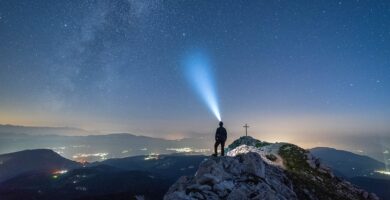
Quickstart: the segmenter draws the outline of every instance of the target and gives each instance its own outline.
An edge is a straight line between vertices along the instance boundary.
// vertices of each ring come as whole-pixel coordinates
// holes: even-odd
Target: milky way
[[[355,134],[364,135],[376,134],[385,135],[389,132],[390,106],[390,1],[384,1],[237,1],[154,1],[41,1],[7,0],[0,3],[0,123],[57,126],[75,126],[91,130],[122,131],[163,137],[170,135],[209,133],[216,126],[214,117],[196,98],[186,82],[182,61],[189,49],[199,48],[207,50],[215,73],[219,93],[218,98],[226,126],[235,134],[242,134],[242,123],[250,123],[252,132],[277,140],[292,140],[310,134],[310,142],[323,133],[341,135]]]

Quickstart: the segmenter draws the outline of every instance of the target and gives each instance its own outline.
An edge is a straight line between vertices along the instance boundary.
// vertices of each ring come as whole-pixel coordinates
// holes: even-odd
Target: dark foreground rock
[[[298,199],[293,190],[292,182],[287,178],[282,169],[269,165],[263,161],[257,153],[250,152],[246,154],[241,154],[235,157],[229,157],[211,158],[203,161],[194,177],[181,177],[168,191],[164,198],[165,200],[180,199],[229,199],[227,200],[239,199]]]
[[[240,144],[240,140],[246,143],[228,151],[228,157],[211,157],[202,162],[194,176],[183,176],[172,186],[164,196],[164,200],[183,200],[206,199],[216,200],[220,199],[233,200],[238,199],[242,200],[247,199],[294,200],[295,199],[324,200],[378,200],[379,198],[374,194],[361,189],[346,181],[335,176],[331,169],[321,163],[320,160],[314,157],[307,151],[295,145],[286,143],[270,144],[254,146],[247,146],[247,141],[255,141],[251,140],[247,137],[235,142],[236,146]],[[275,159],[267,157],[267,155],[274,155]]]

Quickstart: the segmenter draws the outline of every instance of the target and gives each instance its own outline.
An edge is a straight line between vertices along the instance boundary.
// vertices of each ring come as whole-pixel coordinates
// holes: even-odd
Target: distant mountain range
[[[176,140],[172,140],[143,136],[139,136],[135,134],[123,133],[100,133],[96,131],[87,131],[79,128],[65,127],[35,127],[11,125],[0,125],[0,154],[20,151],[26,149],[51,149],[58,153],[66,158],[79,161],[83,160],[91,162],[98,161],[109,158],[119,158],[139,155],[143,155],[151,153],[164,154],[183,152],[210,155],[212,152],[214,138],[213,134],[194,134],[190,137]],[[383,151],[386,151],[380,145],[377,140],[373,141],[368,138],[360,137],[352,141],[361,146],[368,147],[364,151],[367,155],[380,161],[383,161]],[[385,137],[379,141],[385,142],[388,141]],[[362,140],[366,142],[361,145]],[[232,139],[232,134],[228,139]]]
[[[69,159],[80,161],[85,161],[89,162],[100,161],[110,158],[119,158],[139,155],[152,154],[163,154],[180,153],[211,154],[212,140],[212,134],[205,137],[186,138],[178,140],[171,140],[142,136],[138,136],[126,133],[118,133],[102,135],[68,136],[57,135],[65,130],[76,131],[80,129],[66,128],[44,128],[24,127],[5,125],[0,125],[0,154],[4,153],[20,151],[26,149],[42,149],[40,148],[50,149]],[[34,135],[25,134],[32,130]],[[44,130],[43,133],[39,131]]]
[[[199,164],[211,153],[213,135],[205,135],[201,137],[176,140],[169,140],[122,133],[103,135],[89,135],[91,132],[75,128],[62,127],[58,128],[46,127],[29,127],[6,125],[0,125],[0,153],[4,153],[0,157],[0,199],[27,199],[22,194],[27,194],[34,198],[43,199],[47,197],[52,197],[60,191],[64,191],[64,195],[55,199],[84,198],[100,198],[104,199],[121,198],[133,198],[137,195],[145,195],[151,197],[161,197],[173,182],[183,175],[191,175],[195,173]],[[321,162],[330,167],[336,175],[345,179],[369,191],[374,192],[384,199],[389,196],[389,176],[378,174],[373,171],[385,168],[384,164],[367,156],[358,155],[350,152],[324,147],[318,147],[309,150],[314,156],[320,158]],[[156,187],[155,194],[146,188],[136,188],[137,181],[142,179],[144,184]],[[53,177],[53,172],[62,170],[67,169],[68,173],[56,175],[58,179]],[[65,136],[60,134],[82,133],[86,136]],[[73,160],[90,162],[83,165]],[[88,176],[80,181],[83,174],[93,174]],[[112,183],[112,177],[116,177],[117,182]],[[135,188],[138,190],[126,190],[127,187]],[[260,146],[270,144],[261,142]],[[24,149],[37,149],[22,151]],[[88,192],[83,190],[87,188]]]
[[[7,125],[1,125],[0,123],[0,135],[22,134],[35,135],[87,135],[95,133],[97,132],[87,131],[83,129],[71,127],[42,127],[24,126],[5,124]]]

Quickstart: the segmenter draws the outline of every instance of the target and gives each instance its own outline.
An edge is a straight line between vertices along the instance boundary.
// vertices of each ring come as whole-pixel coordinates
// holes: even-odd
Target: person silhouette
[[[227,138],[227,132],[225,128],[223,127],[223,123],[221,120],[219,123],[219,128],[217,128],[215,136],[215,142],[214,149],[215,153],[212,155],[217,156],[218,156],[217,150],[219,145],[221,145],[221,156],[224,156],[224,148],[225,142]]]

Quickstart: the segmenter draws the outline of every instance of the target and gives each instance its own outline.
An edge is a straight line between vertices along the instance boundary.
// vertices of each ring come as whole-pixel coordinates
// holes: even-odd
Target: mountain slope
[[[28,173],[11,179],[4,182],[0,185],[0,199],[9,200],[26,199],[24,200],[43,199],[55,199],[59,200],[76,199],[135,199],[136,196],[142,196],[148,199],[160,199],[171,183],[154,174],[142,171],[129,171],[120,169],[105,165],[88,167],[71,170],[66,173],[53,175],[54,174],[46,172],[32,173]]]
[[[229,157],[211,158],[201,163],[200,167],[194,176],[180,178],[169,190],[164,198],[165,200],[176,199],[226,199],[230,200],[237,199],[298,199],[293,190],[291,182],[283,173],[281,169],[267,164],[262,159],[257,153],[250,152],[245,154],[240,154],[235,157]]]
[[[367,177],[355,177],[348,179],[348,181],[365,189],[365,190],[373,192],[383,199],[389,199],[390,197],[390,189],[389,191],[390,185],[390,180],[380,179],[373,178]]]
[[[358,155],[350,152],[326,147],[318,147],[309,150],[315,157],[320,158],[321,162],[325,164],[340,173],[335,173],[348,178],[359,176],[369,176],[376,170],[380,170],[385,168],[385,164],[366,156]]]
[[[174,154],[172,155],[160,155],[153,159],[149,159],[148,156],[139,156],[131,157],[116,159],[111,159],[97,163],[95,164],[103,164],[127,170],[139,170],[151,172],[155,173],[160,174],[165,178],[172,179],[176,180],[179,177],[183,175],[189,175],[195,173],[198,166],[203,160],[208,157],[201,155],[188,155]]]
[[[33,170],[26,170],[22,173],[15,174],[0,184],[0,199],[4,200],[29,199],[133,199],[137,196],[142,196],[146,199],[161,199],[170,186],[182,175],[189,175],[195,173],[198,166],[205,158],[205,156],[199,155],[188,155],[174,154],[172,155],[160,155],[155,157],[143,156],[130,157],[106,160],[102,162],[95,162],[82,167],[76,163],[80,167],[66,171],[59,173],[53,172],[56,170],[47,170],[39,166]],[[46,154],[53,154],[57,157],[62,158],[59,155],[49,150],[34,150],[30,151],[17,152],[9,155],[2,155],[9,157],[18,158],[18,164],[22,160],[29,162],[48,159],[51,160]],[[28,156],[31,158],[24,158]]]
[[[286,144],[280,147],[279,153],[286,164],[286,168],[285,172],[292,181],[294,185],[294,190],[300,199],[337,199],[341,200],[348,199],[377,199],[378,197],[374,194],[365,191],[339,178],[334,176],[330,168],[329,168],[314,157],[306,150],[292,144]]]
[[[286,143],[264,143],[259,144],[258,140],[248,137],[243,137],[232,143],[235,148],[230,150],[227,157],[213,158],[203,161],[194,176],[184,177],[180,178],[169,190],[164,198],[165,200],[176,199],[314,199],[330,199],[349,200],[378,199],[378,197],[354,186],[349,183],[334,176],[330,169],[325,166],[315,158],[307,151],[295,145]],[[240,141],[244,141],[246,143],[240,146]],[[255,146],[248,146],[245,144],[255,144]]]
[[[45,149],[37,149],[35,150],[28,150],[12,153],[0,155],[0,182],[18,175],[31,171],[52,171],[64,169],[69,169],[78,167],[82,166],[79,163],[66,159],[62,157],[53,151]]]

